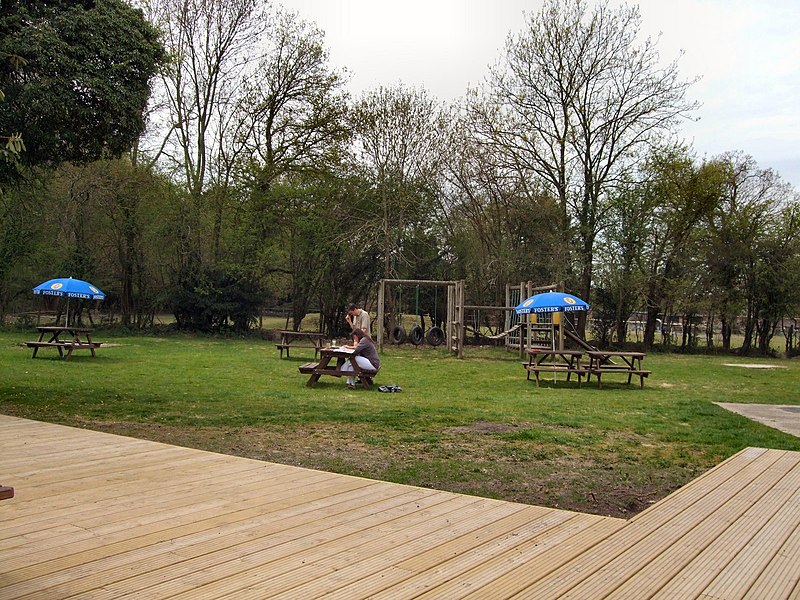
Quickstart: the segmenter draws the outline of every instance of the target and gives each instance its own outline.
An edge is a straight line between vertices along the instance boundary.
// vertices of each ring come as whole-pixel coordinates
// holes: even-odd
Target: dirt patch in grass
[[[696,475],[641,463],[642,440],[626,440],[637,448],[636,453],[606,452],[603,464],[598,464],[594,457],[545,439],[537,439],[539,432],[531,426],[477,421],[470,426],[446,428],[434,436],[430,433],[393,435],[358,424],[309,425],[292,427],[193,427],[125,422],[96,421],[81,419],[72,425],[123,435],[261,460],[523,503],[626,518],[636,514]]]
[[[457,434],[484,433],[493,433],[513,431],[519,429],[520,425],[513,424],[492,422],[488,421],[478,420],[467,426],[448,427],[444,431],[448,433]]]

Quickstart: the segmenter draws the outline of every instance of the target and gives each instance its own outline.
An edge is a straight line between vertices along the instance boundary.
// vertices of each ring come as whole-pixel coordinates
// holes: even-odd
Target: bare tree
[[[384,277],[396,277],[396,265],[402,261],[402,233],[408,224],[429,208],[423,205],[430,193],[439,173],[443,145],[448,127],[445,109],[422,89],[411,89],[400,85],[390,88],[382,87],[365,95],[353,108],[353,122],[357,160],[364,173],[365,179],[373,185],[379,210],[378,222],[367,222],[367,229],[382,238]],[[363,215],[364,220],[370,220],[370,215]]]
[[[691,82],[680,80],[676,60],[662,67],[655,42],[649,38],[639,43],[641,21],[638,8],[625,6],[612,10],[607,0],[591,5],[585,0],[547,0],[540,13],[530,16],[525,31],[508,39],[505,62],[493,70],[488,81],[491,97],[506,120],[494,135],[498,148],[511,163],[519,166],[520,173],[540,178],[552,187],[562,206],[562,228],[574,226],[581,257],[579,281],[580,292],[587,297],[591,290],[595,239],[604,225],[607,191],[615,185],[642,147],[659,138],[696,105],[685,100],[685,94]]]
[[[156,158],[164,158],[180,173],[191,195],[199,200],[210,178],[215,176],[213,167],[230,163],[221,158],[225,144],[231,141],[224,133],[235,107],[243,77],[261,57],[259,42],[269,23],[269,15],[262,0],[144,0],[143,4],[149,17],[161,30],[172,59],[171,67],[163,74],[163,94],[170,114],[159,147],[155,153]]]

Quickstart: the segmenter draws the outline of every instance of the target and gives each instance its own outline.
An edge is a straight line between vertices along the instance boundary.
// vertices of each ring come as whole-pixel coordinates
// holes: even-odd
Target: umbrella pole
[[[68,327],[69,323],[69,305],[70,299],[68,295],[67,298],[67,302],[65,318],[65,327]]]

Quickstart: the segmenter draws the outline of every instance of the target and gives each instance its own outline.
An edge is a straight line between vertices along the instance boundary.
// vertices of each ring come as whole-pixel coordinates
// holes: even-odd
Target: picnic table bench
[[[573,374],[577,376],[579,387],[581,383],[581,377],[587,374],[587,370],[581,364],[582,351],[576,350],[556,350],[549,348],[533,348],[528,351],[529,361],[522,363],[527,372],[527,377],[529,381],[533,372],[537,387],[539,387],[541,373],[566,373],[566,378],[568,382]]]
[[[311,374],[306,386],[311,387],[324,375],[336,377],[352,376],[357,378],[365,389],[369,389],[373,384],[373,379],[379,370],[362,368],[358,365],[353,349],[341,347],[334,348],[320,348],[320,361],[301,365],[298,370],[304,374]],[[352,366],[354,371],[343,371],[342,368],[348,360]],[[331,364],[332,358],[336,358],[335,364]]]
[[[286,351],[287,358],[290,358],[290,348],[313,348],[315,351],[315,359],[322,345],[323,334],[316,332],[310,332],[287,330],[280,330],[281,338],[280,343],[276,344],[276,348],[280,350],[280,357],[283,358],[283,352]]]
[[[40,348],[52,348],[58,351],[60,357],[67,360],[71,357],[74,350],[90,350],[93,357],[96,357],[96,349],[101,346],[103,342],[95,342],[90,337],[94,329],[68,326],[41,326],[37,328],[39,335],[38,340],[26,342],[27,347],[33,349],[32,358],[36,357]],[[61,339],[61,335],[66,331],[70,336],[66,339]],[[45,336],[49,334],[49,339],[45,340]]]
[[[587,368],[587,382],[593,375],[597,377],[598,387],[602,387],[602,376],[605,374],[618,374],[627,375],[627,383],[630,384],[633,376],[638,376],[640,379],[640,387],[643,388],[644,384],[644,380],[652,371],[642,369],[642,362],[645,357],[645,353],[639,352],[605,351],[590,351],[586,353],[589,358],[589,364]],[[621,358],[622,364],[613,363],[613,358]]]

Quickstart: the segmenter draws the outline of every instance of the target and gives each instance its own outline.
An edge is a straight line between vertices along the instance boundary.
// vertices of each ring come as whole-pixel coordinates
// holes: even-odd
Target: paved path
[[[794,405],[776,405],[754,404],[724,403],[715,403],[723,408],[784,432],[795,436],[800,437],[800,406]]]

